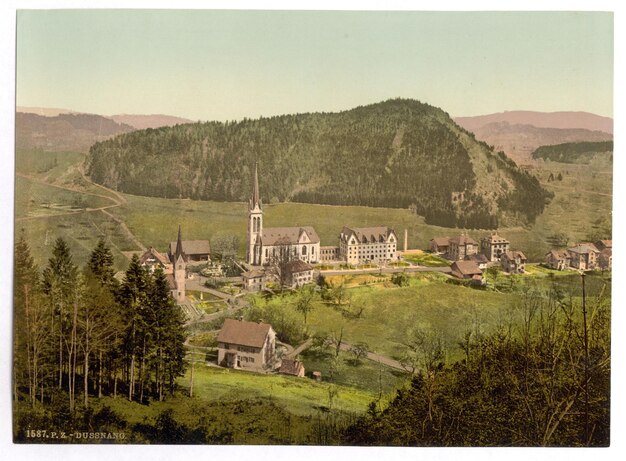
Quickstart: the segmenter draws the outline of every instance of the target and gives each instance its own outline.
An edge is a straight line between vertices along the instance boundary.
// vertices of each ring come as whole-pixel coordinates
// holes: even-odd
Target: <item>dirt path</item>
[[[114,203],[96,208],[86,208],[81,210],[50,214],[38,216],[27,216],[14,219],[17,222],[45,218],[71,215],[83,213],[101,212],[118,224],[122,230],[127,236],[141,251],[145,251],[146,247],[142,243],[132,232],[123,220],[111,213],[109,210],[120,206],[127,203],[126,198],[118,192],[95,183],[88,178],[85,174],[81,165],[77,169],[86,183],[103,190],[115,196],[99,194],[82,190],[78,188],[60,185],[48,182],[36,177],[16,172],[16,176],[18,176],[36,183],[63,190],[103,198]]]
[[[407,372],[406,368],[399,362],[389,357],[378,354],[374,352],[367,352],[367,359],[374,361],[395,369],[401,370]],[[353,347],[349,343],[341,342],[340,349],[344,351],[348,351]]]

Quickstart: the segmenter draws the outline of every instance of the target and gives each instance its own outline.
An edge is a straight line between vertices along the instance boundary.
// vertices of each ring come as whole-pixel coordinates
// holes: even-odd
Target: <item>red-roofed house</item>
[[[242,320],[226,319],[217,337],[218,347],[218,365],[233,368],[249,369],[255,371],[264,371],[272,368],[276,362],[275,339],[276,335],[271,325],[259,322],[251,322]]]

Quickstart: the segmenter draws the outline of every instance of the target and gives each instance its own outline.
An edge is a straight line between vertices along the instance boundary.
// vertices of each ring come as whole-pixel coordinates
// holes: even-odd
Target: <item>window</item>
[[[305,244],[302,248],[302,255],[306,255],[307,253],[307,248]]]

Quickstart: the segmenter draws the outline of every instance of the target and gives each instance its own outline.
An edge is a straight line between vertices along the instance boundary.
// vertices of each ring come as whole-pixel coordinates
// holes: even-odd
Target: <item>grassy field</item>
[[[586,239],[588,235],[595,232],[608,237],[610,230],[612,176],[610,164],[575,165],[546,162],[533,172],[540,177],[544,186],[555,193],[555,197],[533,226],[527,228],[517,227],[500,229],[500,233],[509,239],[513,248],[523,250],[531,261],[540,261],[550,248],[549,237],[563,231],[572,242]],[[178,226],[182,225],[184,239],[214,239],[224,235],[236,235],[239,239],[239,254],[244,255],[247,220],[247,205],[243,203],[229,203],[155,198],[124,195],[127,203],[110,211],[123,220],[139,240],[145,245],[165,250],[170,240],[175,240]],[[339,232],[343,225],[356,226],[388,225],[401,234],[404,229],[408,230],[409,248],[426,248],[431,237],[459,234],[462,230],[427,225],[422,218],[406,210],[349,206],[336,206],[290,203],[264,205],[264,226],[282,226],[313,225],[320,236],[322,245],[336,245]],[[114,194],[84,182],[78,168],[84,157],[82,153],[44,153],[22,152],[18,153],[17,171],[52,183],[114,198]],[[16,192],[16,217],[25,216],[44,201],[52,202],[51,197],[58,206],[69,207],[79,204],[90,207],[103,204],[103,199],[92,196],[77,197],[74,193],[62,193],[45,185],[29,186],[19,180]],[[563,180],[546,182],[550,173],[562,173]],[[471,231],[467,233],[477,239],[485,235],[487,231]],[[67,218],[72,222],[80,221],[84,212]],[[45,261],[49,255],[35,252],[38,261]],[[121,249],[138,249],[132,244],[120,244]],[[34,234],[34,239],[41,239],[42,234]],[[96,234],[100,231],[94,227],[91,234]],[[102,219],[112,221],[110,217],[103,215]],[[72,249],[80,246],[73,242]],[[113,222],[110,227],[119,227]],[[43,216],[41,220],[51,219]]]

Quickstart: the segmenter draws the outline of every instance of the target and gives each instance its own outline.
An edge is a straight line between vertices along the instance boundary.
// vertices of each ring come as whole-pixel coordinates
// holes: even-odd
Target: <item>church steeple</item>
[[[248,235],[248,248],[247,263],[254,265],[261,265],[261,245],[263,222],[262,224],[263,216],[259,189],[258,174],[258,163],[255,163],[255,166],[252,195],[249,202]]]
[[[183,249],[182,240],[181,226],[179,223],[179,225],[176,250],[175,259],[177,261],[181,255],[182,255],[184,260],[184,253]]]
[[[250,209],[261,208],[259,188],[258,177],[258,162],[256,162],[255,165],[254,177],[253,186],[253,191],[252,196],[250,202]]]

